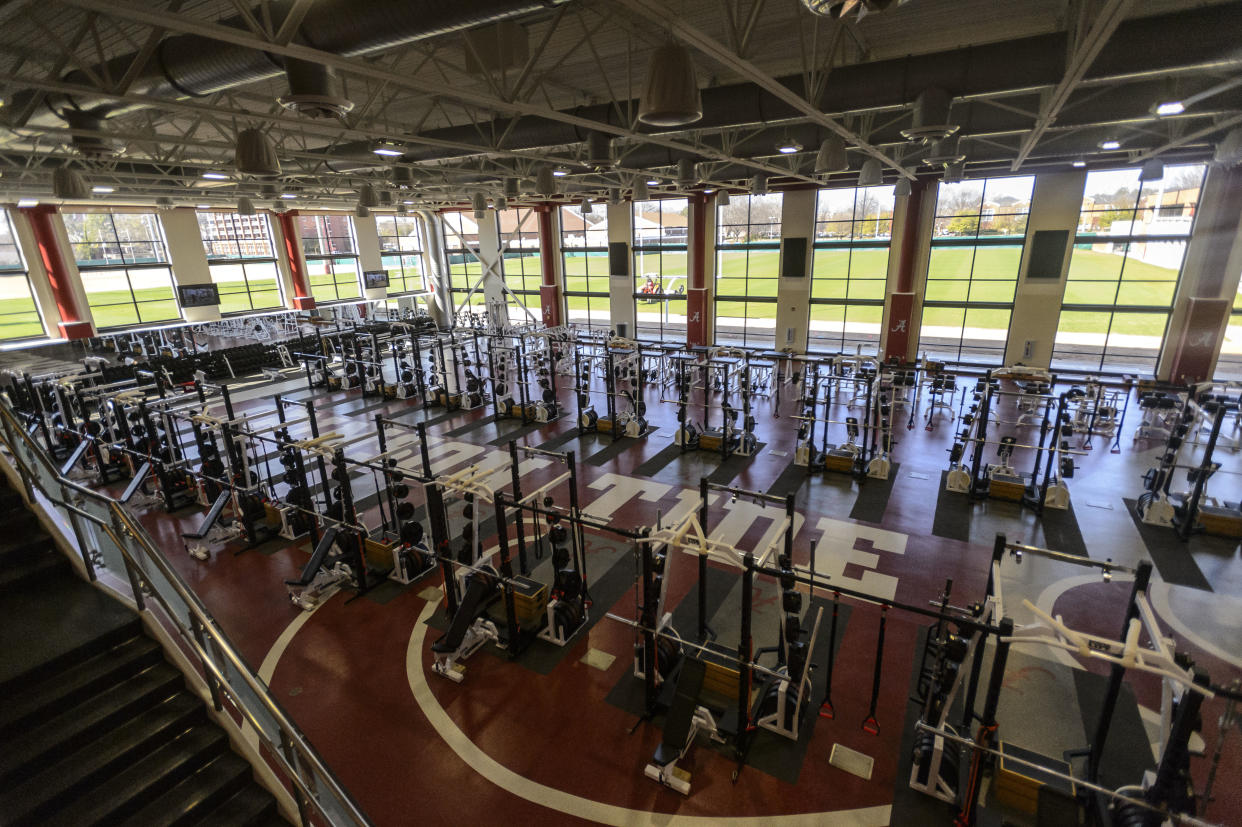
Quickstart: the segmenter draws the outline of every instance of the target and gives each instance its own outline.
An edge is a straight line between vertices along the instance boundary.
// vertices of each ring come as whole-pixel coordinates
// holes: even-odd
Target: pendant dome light
[[[633,201],[644,201],[649,200],[649,190],[648,185],[645,179],[640,177],[633,185],[632,198]]]
[[[815,174],[829,174],[849,170],[849,163],[844,139],[840,136],[834,134],[825,139],[822,143],[817,154],[814,170]]]
[[[909,196],[912,194],[912,186],[910,180],[904,177],[900,177],[897,182],[894,189],[894,195],[898,197]]]
[[[911,126],[900,131],[908,140],[919,141],[941,140],[957,132],[960,127],[949,122],[951,103],[951,96],[943,88],[929,87],[919,94],[914,103]]]
[[[610,206],[618,206],[621,202],[621,188],[613,187],[608,188],[607,204]]]
[[[677,181],[680,186],[685,187],[694,186],[697,182],[696,163],[691,159],[680,159],[677,164]]]
[[[255,128],[242,129],[238,134],[235,148],[234,167],[239,174],[265,178],[278,177],[281,173],[281,166],[274,146],[268,137],[262,130]]]
[[[402,166],[396,166],[392,168],[392,184],[399,189],[407,189],[413,186],[414,182],[413,170],[411,168]]]
[[[514,177],[506,177],[503,182],[503,191],[506,198],[518,198],[520,194],[520,183],[518,179]]]
[[[949,184],[959,183],[963,180],[964,174],[964,161],[957,161],[946,165],[943,182]]]
[[[503,211],[508,209],[507,197],[504,195],[498,195],[493,198],[493,208],[497,211]]]
[[[371,216],[370,208],[360,203],[355,208],[354,213],[356,218],[367,218]]]
[[[256,215],[257,211],[253,202],[248,196],[239,196],[237,203],[237,215],[249,216]]]
[[[649,63],[638,115],[639,121],[652,126],[667,127],[685,126],[702,119],[703,111],[701,96],[693,61],[688,49],[679,43],[671,42],[656,49]]]
[[[766,173],[761,172],[756,174],[751,178],[750,185],[750,190],[752,195],[764,195],[768,193],[767,182],[767,177]]]
[[[586,163],[598,168],[605,168],[613,165],[611,148],[612,136],[603,132],[593,131],[588,135]]]
[[[716,198],[716,204],[720,207],[729,206],[731,202],[729,191],[724,189],[718,191]]]
[[[57,199],[66,200],[84,200],[90,198],[90,190],[80,172],[68,167],[62,167],[54,170],[52,184],[53,194]]]
[[[860,170],[857,185],[859,187],[868,187],[877,186],[882,183],[883,170],[879,160],[872,158],[868,158],[863,164]]]
[[[364,207],[370,208],[379,206],[379,202],[377,194],[373,186],[368,183],[360,186],[358,192],[358,204]]]
[[[582,215],[588,215],[593,213],[592,203],[589,197],[585,197],[581,199],[579,210]]]

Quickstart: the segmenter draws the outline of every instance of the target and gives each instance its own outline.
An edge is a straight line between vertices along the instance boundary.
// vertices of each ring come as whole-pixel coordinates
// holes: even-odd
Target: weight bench
[[[432,644],[433,660],[432,668],[434,672],[459,683],[463,680],[465,670],[461,663],[489,640],[495,642],[499,640],[498,630],[492,621],[483,616],[488,607],[497,599],[497,581],[493,575],[475,571],[467,579],[467,587],[447,632]]]
[[[127,503],[131,500],[141,487],[150,472],[151,468],[150,462],[144,462],[136,471],[131,481],[122,494],[120,498],[120,502]]]
[[[330,566],[325,565],[339,539],[340,527],[332,524],[325,530],[298,578],[285,581],[292,603],[309,612],[316,608],[338,591],[344,585],[351,582],[354,576],[352,569],[344,562],[339,560]]]
[[[225,507],[231,498],[231,492],[222,490],[210,508],[196,531],[182,534],[183,541],[187,541],[186,552],[200,560],[205,560],[208,555],[205,540],[215,527],[220,518]],[[197,541],[193,546],[189,545],[188,541]]]
[[[689,795],[691,775],[677,764],[686,754],[700,730],[708,732],[710,736],[719,739],[717,726],[709,710],[697,704],[706,673],[706,664],[700,659],[688,656],[682,659],[673,699],[668,710],[662,740],[644,771],[645,775],[684,795]]]

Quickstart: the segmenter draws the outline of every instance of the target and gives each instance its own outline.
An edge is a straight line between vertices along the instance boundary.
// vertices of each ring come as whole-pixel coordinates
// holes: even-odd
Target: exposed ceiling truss
[[[258,191],[259,181],[202,179],[204,171],[231,173],[236,132],[256,125],[269,133],[283,164],[277,188],[335,208],[352,204],[361,183],[389,186],[393,165],[410,169],[413,185],[393,198],[434,205],[466,202],[474,191],[498,195],[507,177],[527,183],[544,164],[563,168],[562,198],[599,197],[646,179],[662,182],[657,191],[677,192],[676,161],[687,157],[697,161],[697,186],[743,187],[756,172],[783,186],[852,181],[865,158],[879,159],[888,179],[940,173],[922,162],[924,147],[901,138],[930,58],[944,56],[943,86],[950,92],[971,174],[1063,166],[1077,157],[1120,164],[1155,156],[1206,159],[1225,132],[1242,122],[1242,50],[1205,48],[1202,41],[1160,46],[1147,68],[1116,40],[1134,37],[1151,14],[1195,22],[1210,37],[1224,19],[1242,27],[1242,2],[1208,2],[1190,10],[1172,0],[1032,0],[1022,3],[914,0],[858,22],[815,17],[794,0],[567,0],[547,8],[533,3],[514,20],[524,40],[510,61],[498,60],[483,41],[455,30],[361,53],[326,51],[305,41],[302,26],[321,10],[313,0],[50,0],[0,2],[0,198],[48,197],[52,169],[67,164],[80,168],[93,184],[113,188],[111,199],[144,203],[160,195],[188,203],[222,203]],[[671,36],[692,49],[705,87],[705,119],[684,129],[656,131],[637,122],[636,109],[651,52]],[[269,55],[256,76],[195,95],[149,94],[148,75],[164,65],[163,42],[183,35],[240,54]],[[276,103],[287,90],[279,64],[291,59],[334,70],[352,109],[338,118],[307,118]],[[991,44],[1011,40],[1018,47],[1057,36],[1065,47],[1024,76],[967,79]],[[846,139],[855,171],[826,178],[814,175],[815,150],[830,133]],[[98,125],[69,124],[54,114],[74,100],[107,109]],[[585,163],[587,137],[594,132],[610,136],[615,164],[599,167]],[[84,157],[80,143],[94,139],[124,150],[114,157]],[[1160,100],[1190,101],[1184,112],[1158,118],[1150,109]],[[406,154],[393,161],[370,152],[378,141],[397,143]],[[803,150],[781,155],[776,144],[797,142]],[[909,77],[893,80],[902,60],[910,61]],[[1120,140],[1119,150],[1101,150],[1104,138]],[[961,83],[947,66],[961,60]]]

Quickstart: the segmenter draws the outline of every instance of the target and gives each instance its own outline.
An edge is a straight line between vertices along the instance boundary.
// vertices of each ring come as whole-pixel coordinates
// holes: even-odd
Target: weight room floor
[[[635,615],[630,555],[604,542],[587,556],[595,623],[563,650],[540,643],[515,663],[483,650],[467,661],[466,680],[459,686],[430,673],[430,643],[437,638],[438,572],[404,588],[390,581],[361,598],[339,593],[311,614],[291,606],[283,583],[306,562],[305,544],[272,542],[244,554],[216,551],[206,563],[185,555],[179,533],[196,525],[202,511],[187,508],[174,515],[148,510],[141,519],[241,651],[377,825],[408,823],[413,812],[430,822],[646,821],[648,812],[710,817],[809,814],[815,824],[949,823],[953,811],[907,789],[911,681],[919,627],[897,611],[889,614],[876,737],[860,731],[870,694],[878,611],[864,604],[842,613],[834,686],[835,721],[818,717],[829,612],[820,633],[809,733],[798,745],[764,734],[736,785],[729,783],[734,763],[700,738],[683,765],[694,774],[688,799],[642,776],[660,736],[661,719],[633,733],[632,631],[602,615]],[[1149,555],[1158,563],[1152,602],[1172,635],[1221,684],[1242,675],[1242,561],[1237,543],[1195,537],[1188,550],[1171,537],[1139,530],[1127,509],[1160,446],[1130,441],[1140,414],[1132,399],[1119,454],[1111,455],[1100,437],[1070,484],[1074,509],[1041,525],[1032,513],[1010,503],[986,502],[968,508],[939,491],[954,428],[945,415],[932,432],[897,415],[892,483],[815,476],[798,489],[797,560],[806,561],[809,539],[818,538],[817,569],[853,588],[918,604],[933,599],[951,576],[955,605],[981,597],[993,534],[1005,530],[1010,540],[1084,552],[1128,566]],[[505,435],[516,431],[527,444],[576,452],[585,511],[629,528],[667,518],[683,495],[696,496],[699,475],[755,490],[785,491],[806,477],[793,463],[793,405],[785,404],[775,422],[770,399],[760,403],[759,454],[728,462],[672,449],[676,409],[648,390],[652,434],[612,445],[607,436],[578,436],[573,413],[538,429],[494,422],[489,408],[447,414],[344,392],[309,391],[295,374],[283,384],[254,383],[233,396],[239,410],[271,410],[270,392],[315,401],[322,431],[373,432],[375,413],[413,423],[427,419],[436,473],[456,470],[505,450]],[[1098,695],[1102,663],[1071,669],[1071,659],[1028,648],[1011,660],[1001,704],[1000,738],[1046,752],[1085,744],[1091,718],[1080,713]],[[1019,565],[1007,558],[1002,576],[1007,609],[1019,624],[1031,618],[1020,602],[1025,596],[1083,631],[1116,636],[1130,586],[1121,576],[1109,583],[1075,566],[1029,557]],[[743,548],[756,546],[781,515],[750,503],[721,501],[710,512],[713,529]],[[710,622],[726,645],[737,645],[738,574],[714,567],[709,579]],[[1227,745],[1208,818],[1218,822],[1242,804],[1242,752],[1236,735]],[[1146,741],[1134,703],[1122,703],[1109,750],[1112,766],[1150,764],[1125,747]],[[668,608],[688,635],[695,597],[693,557],[672,561]],[[827,764],[835,742],[875,758],[870,782]],[[757,584],[756,647],[774,638],[776,587]],[[561,466],[526,460],[520,468],[526,490],[561,473]],[[1129,681],[1139,705],[1159,709],[1159,683],[1140,675]],[[1206,753],[1210,757],[1223,704],[1213,700],[1204,709]],[[374,506],[370,474],[355,479],[355,496]],[[1238,471],[1240,454],[1221,451],[1225,468]],[[1196,759],[1195,776],[1201,788],[1208,760]],[[1019,449],[1014,464],[1021,469],[1033,461]],[[1221,496],[1231,488],[1217,476],[1212,487]]]

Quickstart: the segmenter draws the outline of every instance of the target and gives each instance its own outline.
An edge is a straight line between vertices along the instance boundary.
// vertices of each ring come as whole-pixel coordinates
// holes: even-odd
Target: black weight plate
[[[402,501],[397,504],[395,511],[396,517],[401,520],[409,520],[414,516],[415,510],[415,506],[411,503],[407,501]]]

